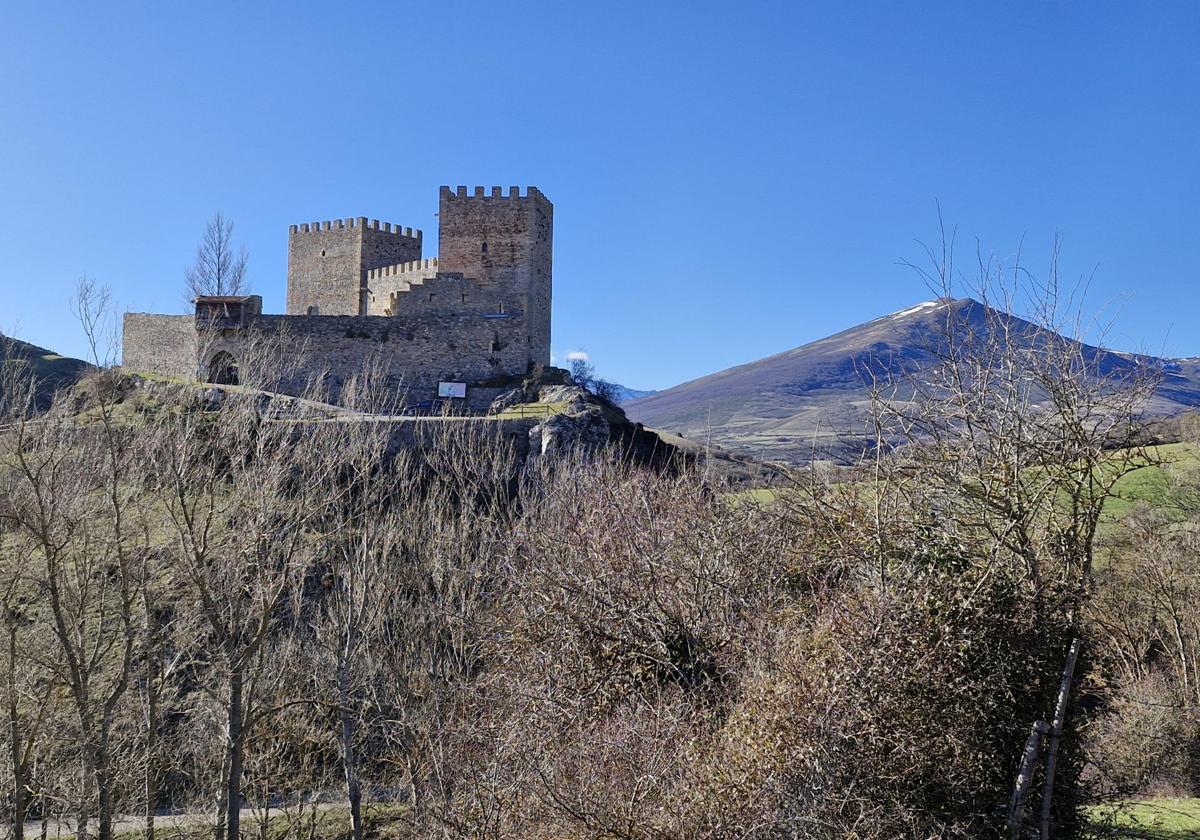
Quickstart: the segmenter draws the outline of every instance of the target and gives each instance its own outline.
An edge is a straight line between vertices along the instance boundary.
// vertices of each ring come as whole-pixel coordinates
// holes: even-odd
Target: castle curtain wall
[[[123,354],[122,365],[127,369],[190,381],[197,377],[198,337],[193,314],[180,316],[128,313],[123,318]]]
[[[287,356],[301,361],[305,374],[284,384],[284,391],[300,392],[310,376],[325,375],[335,395],[350,377],[360,374],[368,364],[382,366],[391,384],[409,389],[409,402],[434,399],[438,382],[451,381],[480,385],[524,375],[528,369],[528,345],[521,314],[505,316],[425,313],[387,317],[363,316],[341,316],[306,318],[267,315],[254,320],[244,338],[213,341],[212,349],[229,349],[236,357],[239,343],[253,341],[265,343],[278,342]]]

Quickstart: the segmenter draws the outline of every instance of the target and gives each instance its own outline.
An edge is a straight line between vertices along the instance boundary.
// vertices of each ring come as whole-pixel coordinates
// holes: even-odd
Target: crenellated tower
[[[370,270],[422,259],[422,231],[358,217],[290,226],[289,230],[287,315],[367,315],[367,275]]]
[[[506,298],[517,297],[523,302],[527,340],[530,362],[550,364],[553,205],[536,187],[529,187],[525,195],[516,187],[510,187],[506,195],[500,187],[476,187],[469,195],[467,188],[442,186],[440,191],[438,271],[458,273],[472,280],[483,292]]]

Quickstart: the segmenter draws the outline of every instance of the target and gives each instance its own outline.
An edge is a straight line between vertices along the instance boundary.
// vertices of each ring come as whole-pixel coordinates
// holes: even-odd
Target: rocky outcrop
[[[536,418],[536,406],[544,406],[549,415],[529,428],[527,458],[558,457],[578,451],[593,452],[606,448],[623,458],[661,471],[673,471],[685,467],[698,468],[706,478],[722,485],[748,487],[770,484],[779,476],[750,459],[733,456],[715,445],[690,441],[678,436],[659,433],[629,419],[620,407],[574,383],[566,370],[547,368],[500,396],[493,405],[493,413],[529,411]]]
[[[551,367],[537,367],[532,375],[527,376],[516,386],[503,392],[494,399],[488,410],[488,414],[497,414],[509,408],[524,404],[534,404],[542,401],[542,393],[545,388],[557,386],[574,386],[573,381],[569,372],[563,369]]]
[[[618,426],[622,423],[632,426],[622,412],[579,386],[573,385],[556,385],[543,388],[538,402],[562,408],[558,413],[553,414],[530,430],[530,454],[534,456],[567,454],[576,450],[595,451],[614,442],[614,430],[609,413],[619,414]]]
[[[544,368],[527,378],[518,386],[500,395],[491,405],[490,413],[499,414],[524,408],[530,415],[537,416],[536,406],[545,406],[546,416],[529,429],[529,456],[534,458],[547,456],[556,457],[577,451],[592,452],[608,447],[637,462],[662,468],[673,468],[686,460],[677,448],[659,438],[656,434],[629,420],[618,406],[575,383],[567,371],[556,368]]]

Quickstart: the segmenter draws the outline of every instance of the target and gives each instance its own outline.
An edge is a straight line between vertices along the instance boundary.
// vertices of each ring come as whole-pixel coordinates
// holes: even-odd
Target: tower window
[[[314,305],[307,307],[307,314],[310,316],[319,315],[319,307]]]
[[[461,303],[466,303],[467,301],[467,297],[466,293],[462,293],[461,296]]]
[[[326,255],[326,250],[324,249],[322,249],[320,255],[323,257],[327,256]]]
[[[482,244],[482,248],[481,249],[482,253],[487,253],[488,251],[488,246],[486,241],[485,240]]]
[[[428,295],[428,300],[429,302],[433,302],[435,297],[434,293],[430,292]]]
[[[489,352],[494,353],[499,352],[499,344],[497,341],[493,340],[490,344]]]

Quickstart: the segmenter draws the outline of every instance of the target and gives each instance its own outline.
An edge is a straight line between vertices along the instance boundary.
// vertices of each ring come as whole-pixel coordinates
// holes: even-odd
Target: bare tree
[[[577,385],[610,402],[614,402],[617,396],[617,385],[596,375],[594,365],[586,355],[580,354],[570,359],[570,370],[572,378]]]
[[[1105,505],[1121,478],[1154,462],[1154,452],[1146,447],[1144,409],[1160,378],[1160,371],[1145,358],[1103,350],[1105,324],[1093,325],[1083,315],[1083,286],[1068,287],[1059,281],[1059,243],[1054,244],[1047,273],[1038,278],[1021,263],[978,257],[976,274],[966,281],[973,299],[956,300],[952,293],[959,283],[952,240],[944,235],[940,251],[929,250],[930,265],[916,270],[939,297],[941,326],[925,349],[932,362],[909,369],[884,370],[884,384],[873,391],[874,416],[881,444],[874,453],[875,489],[894,488],[910,498],[930,500],[971,550],[1019,573],[1050,645],[1070,664],[1074,638],[1083,635],[1084,608],[1091,589],[1098,526]],[[1053,760],[1047,769],[1042,803],[1043,825],[1050,823]],[[1073,802],[1056,803],[1056,819],[1073,820]],[[1045,716],[1049,718],[1054,699],[1048,679]],[[1065,691],[1071,686],[1070,668],[1064,668]]]
[[[329,547],[323,601],[317,605],[314,639],[318,654],[317,673],[328,674],[325,687],[337,712],[337,733],[353,840],[362,840],[362,772],[360,767],[359,728],[371,717],[372,681],[380,670],[367,653],[368,647],[383,641],[389,601],[396,599],[398,588],[393,585],[402,560],[397,556],[399,536],[403,530],[404,505],[414,496],[414,488],[401,469],[397,481],[381,481],[378,474],[385,459],[389,438],[388,427],[370,423],[345,423],[331,425],[322,442],[326,457],[339,463],[340,486],[346,491],[340,503],[331,507],[329,516],[321,525],[322,543]],[[397,476],[394,463],[387,468]]]
[[[234,223],[218,211],[208,222],[193,265],[185,271],[185,295],[188,304],[198,296],[213,295],[236,295],[245,294],[247,290],[246,273],[248,255],[244,247],[235,249],[233,239]]]
[[[5,780],[8,784],[9,836],[17,840],[24,838],[25,821],[33,794],[33,768],[41,735],[62,686],[53,679],[54,668],[41,667],[40,663],[54,658],[45,649],[47,640],[36,609],[42,593],[37,570],[34,542],[21,532],[21,523],[15,516],[24,487],[17,471],[11,469],[13,449],[20,437],[19,431],[37,412],[39,382],[31,370],[8,359],[0,359],[0,476],[0,573],[5,581],[0,590],[0,607],[4,629],[3,661],[6,726],[9,743]]]
[[[953,300],[957,282],[952,241],[946,241],[940,253],[931,252],[932,267],[917,269],[942,302],[940,330],[926,349],[934,361],[915,370],[889,371],[886,386],[875,391],[875,415],[889,445],[877,449],[876,462],[891,472],[897,486],[937,492],[946,515],[983,543],[996,559],[1017,561],[1048,609],[1060,609],[1070,624],[1077,624],[1094,561],[1096,531],[1104,505],[1120,478],[1153,462],[1153,452],[1146,447],[1144,408],[1161,377],[1157,367],[1135,356],[1111,352],[1085,342],[1090,325],[1083,313],[1080,289],[1059,283],[1057,241],[1045,277],[1037,279],[1017,258],[1012,264],[980,257],[976,276],[966,282],[974,300]],[[1094,342],[1102,346],[1106,329],[1101,324]]]
[[[5,579],[0,591],[0,618],[3,622],[4,635],[2,652],[5,723],[9,744],[7,773],[10,837],[14,840],[23,840],[25,820],[29,805],[32,784],[31,770],[46,719],[53,708],[53,698],[62,687],[50,677],[51,671],[38,666],[38,656],[32,652],[33,646],[43,643],[36,635],[37,626],[35,605],[38,591],[30,565],[33,560],[30,544],[9,533],[4,520],[0,515],[0,571]]]
[[[296,624],[301,587],[316,555],[311,529],[339,499],[332,473],[340,461],[323,457],[328,451],[318,444],[327,427],[321,423],[290,423],[264,417],[256,396],[230,393],[215,412],[162,416],[154,448],[155,486],[173,546],[176,580],[186,593],[203,647],[215,655],[209,669],[223,716],[223,763],[216,836],[236,840],[241,836],[240,818],[246,750],[258,726],[286,707],[314,702],[310,696],[277,696],[272,677],[272,640]]]
[[[114,407],[119,395],[112,370],[101,369],[88,380],[84,389],[92,411],[90,422],[81,423],[63,406],[33,421],[21,417],[14,427],[10,461],[13,485],[11,504],[5,515],[31,544],[39,561],[37,573],[49,613],[49,625],[58,648],[40,664],[52,670],[67,692],[76,713],[84,794],[80,797],[76,834],[85,838],[90,807],[88,787],[96,793],[99,838],[111,839],[118,790],[115,735],[119,711],[127,690],[136,653],[137,633],[134,612],[140,595],[142,552],[131,517],[136,484],[131,475],[139,459],[136,437],[114,420]],[[88,281],[80,282],[75,310],[99,365],[107,353],[106,329],[112,318],[107,292]]]

